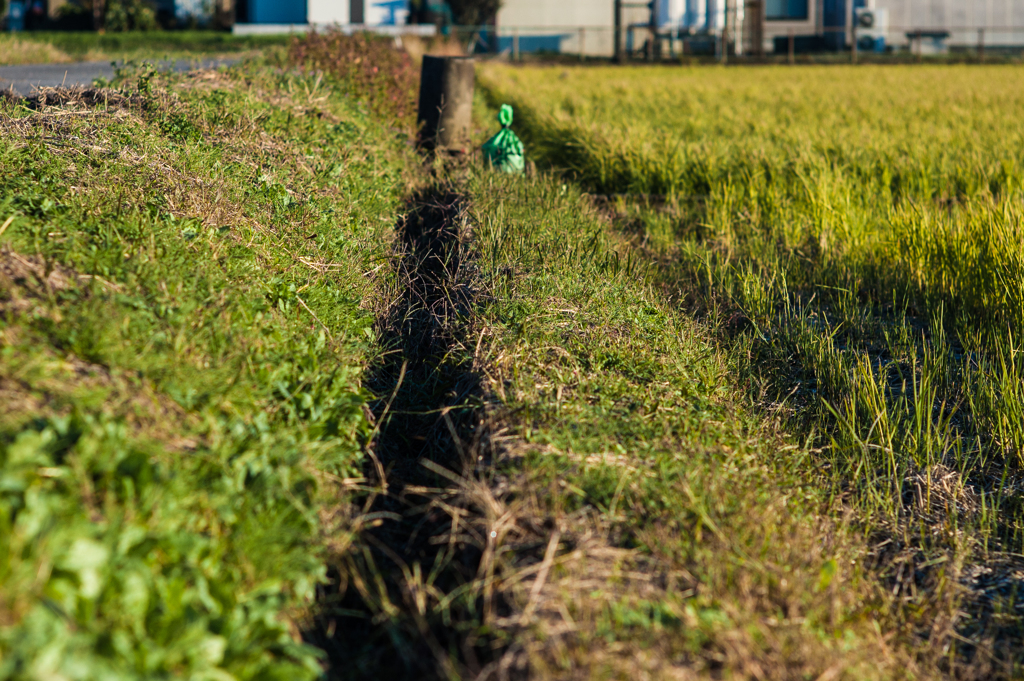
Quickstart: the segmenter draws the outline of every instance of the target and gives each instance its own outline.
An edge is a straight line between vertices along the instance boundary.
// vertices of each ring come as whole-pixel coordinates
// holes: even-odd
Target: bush
[[[149,31],[159,28],[154,5],[147,0],[106,0],[103,13],[103,27],[108,31],[114,32],[137,31]],[[81,30],[92,27],[93,0],[73,0],[59,9],[59,20],[63,27]]]
[[[290,61],[295,65],[322,70],[344,82],[348,89],[360,99],[366,102],[376,114],[392,117],[403,127],[410,127],[414,123],[417,76],[411,57],[396,46],[393,40],[365,33],[347,36],[334,28],[321,33],[314,31],[292,42],[289,53]]]
[[[108,0],[106,5],[105,24],[107,30],[116,32],[133,30],[140,31],[155,30],[158,26],[154,7],[145,0]]]

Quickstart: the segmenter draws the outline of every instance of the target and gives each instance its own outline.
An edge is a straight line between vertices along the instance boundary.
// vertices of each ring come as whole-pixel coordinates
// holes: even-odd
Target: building
[[[951,48],[975,48],[980,41],[989,49],[1024,46],[1024,0],[654,0],[648,3],[632,0],[622,4],[622,42],[626,52],[637,52],[648,46],[660,51],[720,54],[724,48],[733,53],[801,52],[851,49],[856,21],[868,21],[862,14],[869,11],[871,27],[857,26],[856,33],[860,49],[887,51],[927,46],[931,52]],[[613,55],[615,40],[615,0],[505,0],[480,46],[501,52],[552,52],[604,57]],[[417,30],[406,26],[410,18],[410,0],[235,0],[236,32],[246,33],[301,29],[310,26],[340,25],[345,31],[368,27],[386,32]],[[158,0],[182,8],[200,7],[205,0]],[[651,41],[653,27],[658,40]]]
[[[887,44],[899,48],[914,48],[912,35],[916,32],[949,33],[947,45],[954,48],[975,48],[979,42],[991,49],[1024,47],[1024,0],[875,0],[867,6],[885,13],[885,27],[883,32]]]
[[[250,33],[271,32],[281,27],[322,26],[328,25],[378,27],[398,27],[406,25],[409,17],[409,0],[308,0],[296,2],[292,0],[235,0],[236,33]]]
[[[788,50],[791,37],[796,51],[838,50],[851,48],[855,26],[859,44],[872,50],[914,49],[921,36],[929,36],[942,41],[944,47],[975,48],[980,40],[991,48],[1024,47],[1024,0],[675,0],[689,5],[681,23],[687,29],[696,33],[709,30],[707,17],[727,3],[728,22],[742,24],[733,31],[733,35],[743,35],[745,51],[757,51],[758,46],[766,52]],[[855,22],[864,13],[870,13],[870,21]],[[714,22],[720,31],[723,22]],[[660,0],[668,4],[674,0]]]
[[[627,7],[623,17],[624,44],[627,51],[636,51],[649,39],[653,12],[660,43],[684,38],[689,49],[697,52],[720,51],[723,34],[732,53],[788,51],[791,43],[796,52],[851,49],[855,21],[864,11],[871,11],[872,27],[857,27],[858,42],[872,50],[915,49],[915,41],[934,39],[945,47],[975,49],[980,38],[989,49],[1024,47],[1024,0],[656,0],[647,7]],[[542,50],[610,57],[614,43],[614,0],[505,0],[496,20],[498,50],[510,50],[517,43],[521,52]]]
[[[495,19],[498,51],[545,52],[561,52],[599,56],[607,56],[613,53],[614,10],[612,1],[567,0],[558,2],[547,0],[505,0]],[[646,20],[649,13],[644,10],[629,10],[636,21]]]

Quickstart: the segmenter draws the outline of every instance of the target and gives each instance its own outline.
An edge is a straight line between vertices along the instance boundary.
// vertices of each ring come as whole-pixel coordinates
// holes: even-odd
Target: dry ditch
[[[373,409],[374,435],[369,445],[365,476],[376,488],[365,497],[356,549],[345,554],[321,596],[322,613],[306,639],[327,652],[333,678],[429,678],[476,677],[500,657],[505,646],[500,637],[483,631],[481,623],[508,609],[489,588],[488,571],[493,568],[497,521],[502,509],[480,474],[497,453],[492,431],[496,423],[487,405],[472,350],[473,304],[481,293],[469,247],[470,230],[464,196],[442,183],[411,198],[407,215],[398,223],[388,307],[378,316],[377,329],[386,353],[366,383],[378,399]]]

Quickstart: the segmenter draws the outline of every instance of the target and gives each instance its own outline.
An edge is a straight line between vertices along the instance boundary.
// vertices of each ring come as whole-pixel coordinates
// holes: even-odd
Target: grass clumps
[[[299,637],[331,552],[343,550],[353,531],[345,492],[360,478],[362,443],[369,431],[360,376],[373,351],[372,315],[364,307],[372,285],[364,273],[372,270],[405,189],[405,151],[349,98],[315,80],[253,68],[224,73],[206,72],[180,79],[140,73],[137,92],[118,106],[77,102],[34,110],[7,99],[0,117],[0,224],[5,224],[0,255],[0,478],[0,665],[3,675],[141,678],[183,676],[317,678],[322,656]]]

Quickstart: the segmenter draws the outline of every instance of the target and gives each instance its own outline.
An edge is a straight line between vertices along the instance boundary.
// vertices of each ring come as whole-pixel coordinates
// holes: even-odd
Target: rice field
[[[831,514],[846,514],[874,546],[879,572],[907,607],[916,607],[952,584],[963,615],[954,623],[963,637],[999,657],[1016,658],[1008,641],[1020,641],[1023,606],[1016,595],[1024,581],[1024,304],[1024,69],[1008,67],[625,68],[519,68],[493,65],[482,74],[489,106],[511,103],[531,160],[584,187],[638,254],[650,260],[652,279],[707,322],[738,359],[751,399],[814,444],[808,477],[823,485]]]

